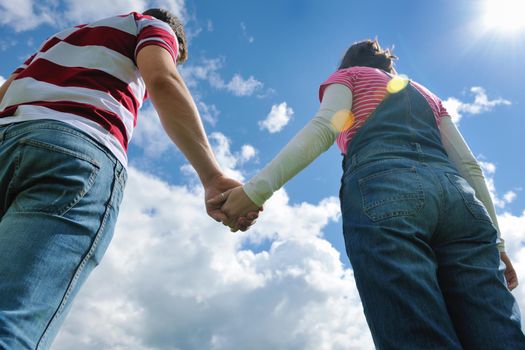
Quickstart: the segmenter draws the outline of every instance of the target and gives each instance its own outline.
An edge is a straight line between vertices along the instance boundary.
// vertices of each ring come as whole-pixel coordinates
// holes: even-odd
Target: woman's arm
[[[444,147],[450,159],[457,168],[462,177],[464,177],[474,190],[478,199],[482,202],[487,210],[492,221],[498,232],[498,236],[500,240],[498,247],[500,251],[504,251],[504,242],[501,236],[496,214],[494,206],[481,169],[476,159],[470,150],[459,131],[454,124],[450,116],[446,116],[441,119],[439,127]]]
[[[352,94],[349,88],[341,84],[332,84],[326,88],[320,108],[316,114],[302,130],[298,132],[295,136],[267,166],[243,186],[232,191],[222,209],[229,219],[225,224],[233,228],[238,217],[255,208],[260,207],[272,194],[324,152],[333,144],[339,132],[334,125],[333,117],[338,111],[345,110],[350,114],[352,103]]]
[[[474,190],[478,199],[482,202],[487,210],[492,221],[497,230],[499,240],[498,247],[501,259],[505,265],[505,275],[507,286],[510,290],[516,288],[519,284],[516,271],[515,271],[511,262],[505,251],[504,240],[502,239],[494,206],[481,169],[477,161],[449,116],[444,116],[440,123],[440,129],[443,145],[450,159],[456,166],[461,175],[464,177]]]

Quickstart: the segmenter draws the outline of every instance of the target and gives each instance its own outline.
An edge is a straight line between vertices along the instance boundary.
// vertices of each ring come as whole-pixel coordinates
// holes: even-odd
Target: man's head
[[[390,73],[395,73],[393,66],[393,59],[398,58],[393,55],[390,49],[382,50],[376,38],[375,40],[366,40],[354,43],[347,50],[342,60],[338,69],[348,68],[354,66],[364,66],[378,68]]]
[[[182,22],[174,15],[168,11],[163,9],[156,8],[152,8],[145,11],[142,13],[145,15],[151,16],[169,24],[175,33],[178,42],[179,48],[177,59],[177,63],[182,63],[187,60],[188,55],[187,46],[184,29]]]

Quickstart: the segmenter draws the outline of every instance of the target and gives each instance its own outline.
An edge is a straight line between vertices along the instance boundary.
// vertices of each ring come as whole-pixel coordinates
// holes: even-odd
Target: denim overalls
[[[515,300],[505,285],[497,247],[497,233],[484,206],[476,197],[473,190],[450,162],[444,149],[432,110],[423,96],[409,83],[403,90],[384,99],[350,142],[343,163],[343,174],[340,194],[346,250],[351,262],[367,320],[377,349],[503,349],[525,349],[525,337],[520,327],[519,311]]]

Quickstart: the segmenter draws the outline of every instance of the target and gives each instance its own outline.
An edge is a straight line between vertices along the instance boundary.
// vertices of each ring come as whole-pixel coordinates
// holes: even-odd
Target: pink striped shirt
[[[60,120],[84,131],[108,148],[125,166],[127,163],[127,148],[137,121],[137,113],[147,96],[146,87],[136,65],[136,56],[141,49],[149,45],[161,46],[169,52],[175,62],[178,51],[178,43],[174,32],[168,24],[152,17],[133,12],[129,14],[107,18],[88,24],[78,26],[61,31],[43,43],[40,49],[15,71],[17,75],[11,84],[0,104],[0,125],[27,120],[49,119]]]
[[[354,122],[351,127],[339,133],[336,142],[341,151],[346,155],[347,146],[351,139],[372,113],[388,94],[387,89],[387,84],[392,78],[382,70],[374,68],[357,66],[339,70],[332,74],[326,81],[321,84],[319,92],[320,101],[322,100],[324,91],[327,86],[335,83],[345,85],[351,90],[353,99],[351,111],[354,117]],[[440,119],[448,113],[442,104],[441,100],[428,90],[419,84],[411,81],[411,84],[422,94],[429,104],[433,112],[437,125],[439,125]]]

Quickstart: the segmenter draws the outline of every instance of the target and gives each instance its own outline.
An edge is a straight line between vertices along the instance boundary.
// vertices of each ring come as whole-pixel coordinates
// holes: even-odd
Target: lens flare
[[[344,131],[348,129],[353,126],[355,119],[354,115],[353,114],[350,110],[346,109],[343,109],[338,111],[333,115],[332,120],[332,124],[337,131],[340,132]]]
[[[397,93],[404,89],[407,85],[409,81],[408,77],[405,75],[396,75],[388,82],[387,86],[387,90],[390,94]]]

